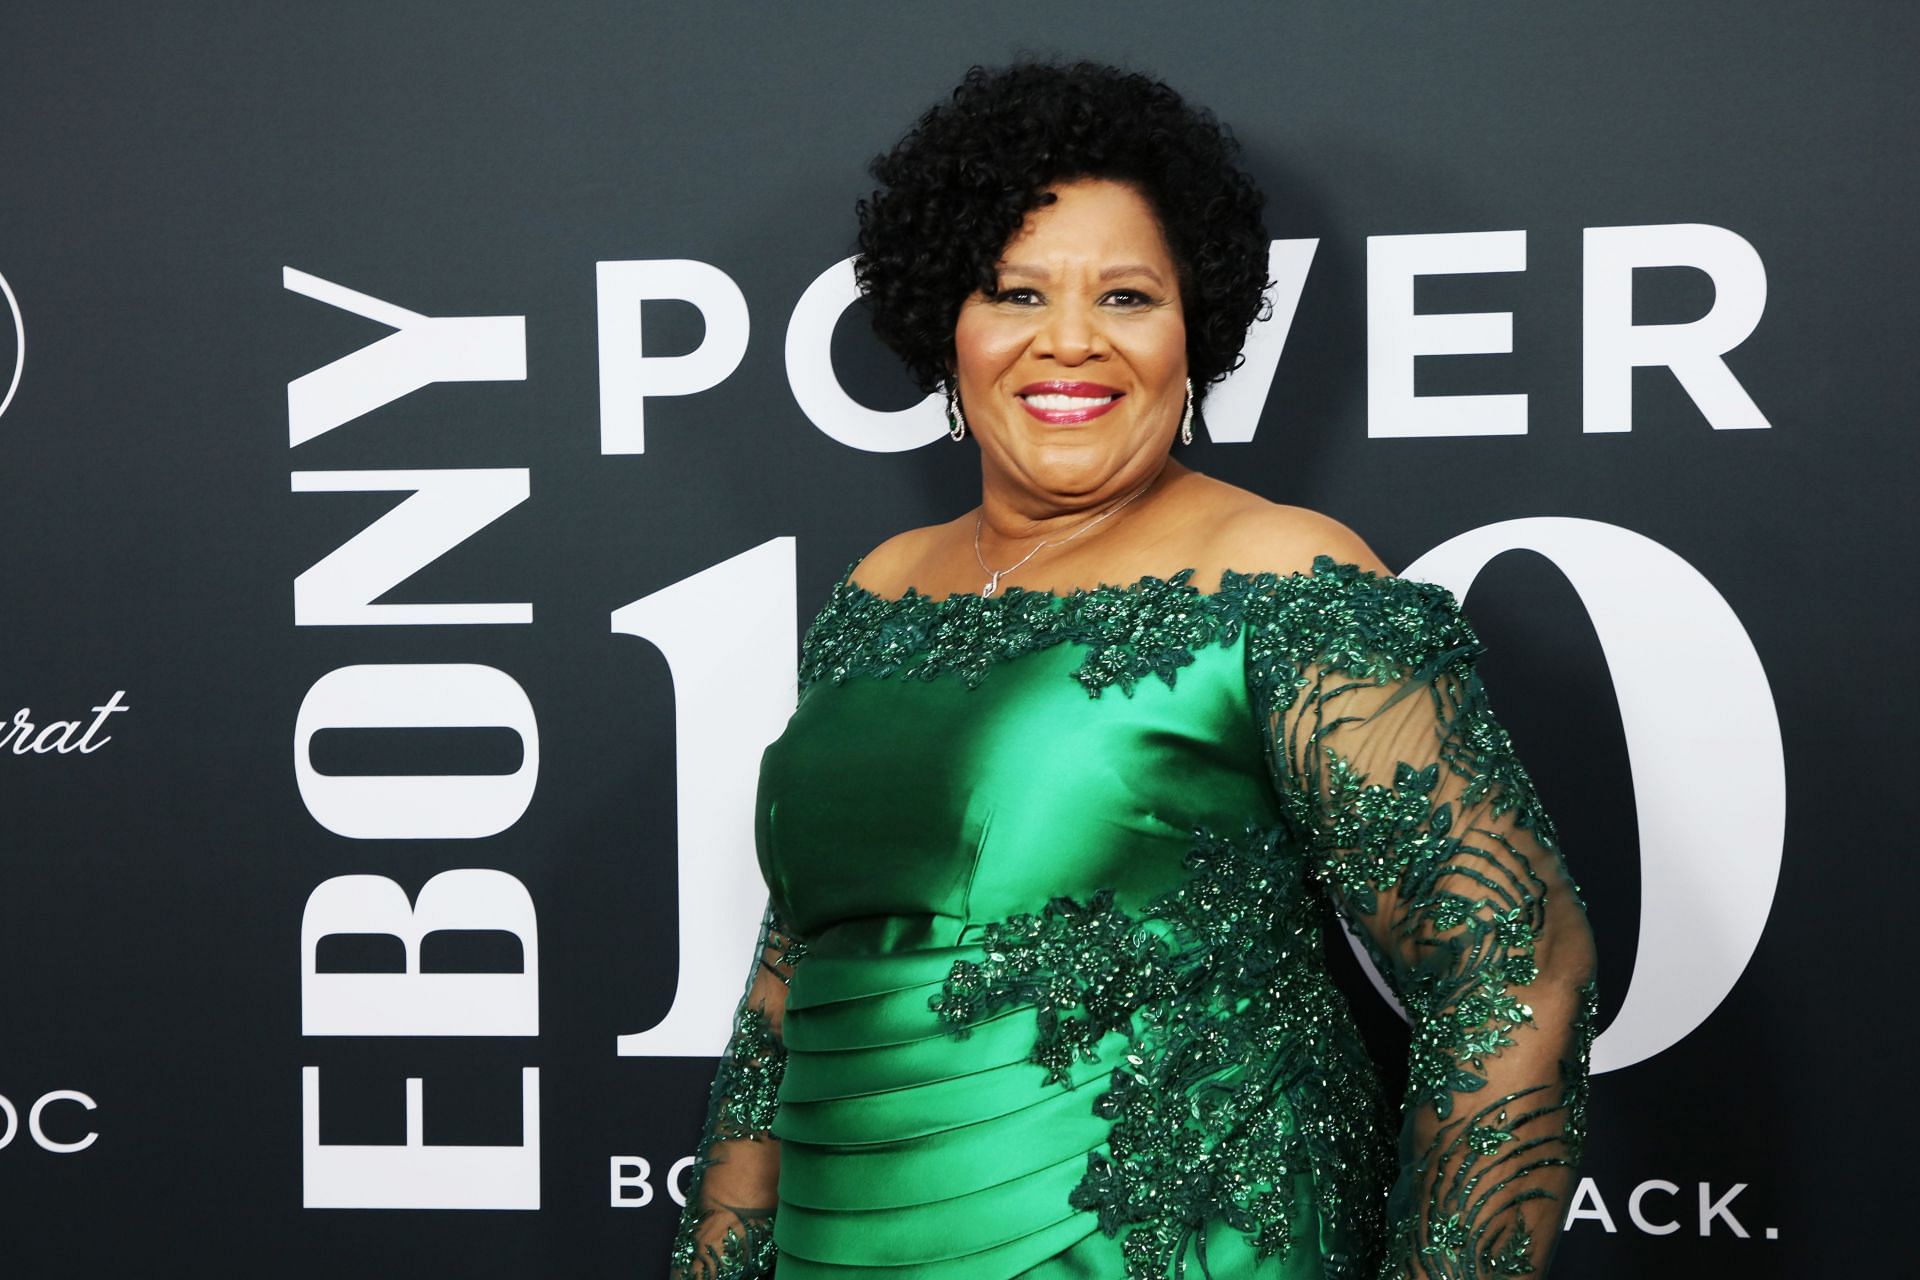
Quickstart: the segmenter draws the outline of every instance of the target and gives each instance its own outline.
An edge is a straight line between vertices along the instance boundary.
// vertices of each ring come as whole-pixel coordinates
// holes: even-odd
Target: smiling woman
[[[1005,249],[990,287],[970,294],[960,309],[953,335],[958,408],[976,436],[990,496],[1017,495],[1014,510],[982,512],[993,520],[987,550],[1005,549],[1004,528],[1030,529],[1029,515],[1054,506],[1051,495],[1125,493],[1150,480],[1164,461],[1188,401],[1185,323],[1172,256],[1153,210],[1135,188],[1112,180],[1091,178],[1053,184]]]
[[[978,68],[873,168],[883,187],[861,205],[860,279],[879,331],[926,388],[946,388],[955,441],[974,440],[982,501],[949,521],[891,536],[845,572],[805,635],[795,715],[762,759],[755,837],[770,900],[711,1105],[672,1260],[676,1277],[987,1280],[1206,1275],[1215,1280],[1542,1274],[1550,1263],[1584,1137],[1595,994],[1592,938],[1556,834],[1479,681],[1477,637],[1446,588],[1394,577],[1353,530],[1205,476],[1171,457],[1209,388],[1233,368],[1266,284],[1261,201],[1223,127],[1161,83],[1104,66]],[[1361,939],[1413,1018],[1407,1089],[1395,1120],[1324,956],[1336,916]]]

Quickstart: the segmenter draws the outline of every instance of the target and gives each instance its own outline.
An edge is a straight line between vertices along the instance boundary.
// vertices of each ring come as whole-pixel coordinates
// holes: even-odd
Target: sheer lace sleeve
[[[1449,591],[1437,585],[1331,567],[1326,560],[1301,599],[1281,601],[1249,630],[1248,666],[1282,804],[1317,878],[1397,994],[1413,1026],[1383,1278],[1545,1274],[1556,1245],[1586,1131],[1587,1058],[1594,1025],[1595,953],[1582,899],[1560,856],[1555,831],[1490,704],[1475,666],[1481,645]]]
[[[776,1253],[772,1237],[781,1145],[770,1133],[786,1059],[781,1034],[788,982],[805,949],[769,907],[762,923],[751,973],[734,1017],[731,1035],[711,1088],[708,1111],[671,1257],[672,1280],[764,1280],[772,1275]]]

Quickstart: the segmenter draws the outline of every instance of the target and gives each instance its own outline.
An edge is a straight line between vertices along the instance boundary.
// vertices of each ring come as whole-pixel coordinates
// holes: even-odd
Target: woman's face
[[[1002,252],[993,294],[975,292],[961,307],[955,334],[957,375],[963,410],[982,450],[986,478],[1071,506],[1104,500],[1144,481],[1163,461],[1182,415],[1187,371],[1185,327],[1174,261],[1159,223],[1146,199],[1129,185],[1102,178],[1054,184],[1055,202],[1036,208]]]

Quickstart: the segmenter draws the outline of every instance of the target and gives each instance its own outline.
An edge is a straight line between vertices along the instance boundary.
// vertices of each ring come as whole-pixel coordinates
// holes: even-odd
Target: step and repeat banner
[[[1905,1071],[1913,692],[1916,275],[1915,14],[1883,4],[1154,4],[415,4],[9,6],[0,22],[0,1272],[10,1276],[658,1276],[763,897],[751,853],[755,769],[792,706],[797,638],[843,568],[888,535],[973,506],[979,466],[870,334],[852,284],[853,202],[870,188],[864,166],[974,63],[1062,53],[1150,69],[1233,125],[1269,198],[1275,307],[1183,456],[1194,467],[1353,525],[1397,571],[1454,586],[1489,646],[1482,672],[1559,825],[1603,952],[1592,1137],[1556,1275],[1894,1276]],[[1397,1019],[1339,955],[1370,1035],[1391,1054]]]

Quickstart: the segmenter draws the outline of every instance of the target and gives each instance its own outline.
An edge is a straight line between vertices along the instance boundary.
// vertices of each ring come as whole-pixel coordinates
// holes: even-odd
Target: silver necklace
[[[1120,501],[1082,525],[1066,537],[1053,541],[1042,541],[1030,550],[1021,559],[1005,569],[995,570],[986,564],[980,548],[980,534],[984,517],[984,505],[977,515],[973,541],[976,559],[989,576],[980,593],[983,598],[993,596],[998,589],[1001,578],[1020,568],[1041,549],[1070,541],[1118,511],[1150,487],[1155,477],[1150,477],[1148,481]]]

